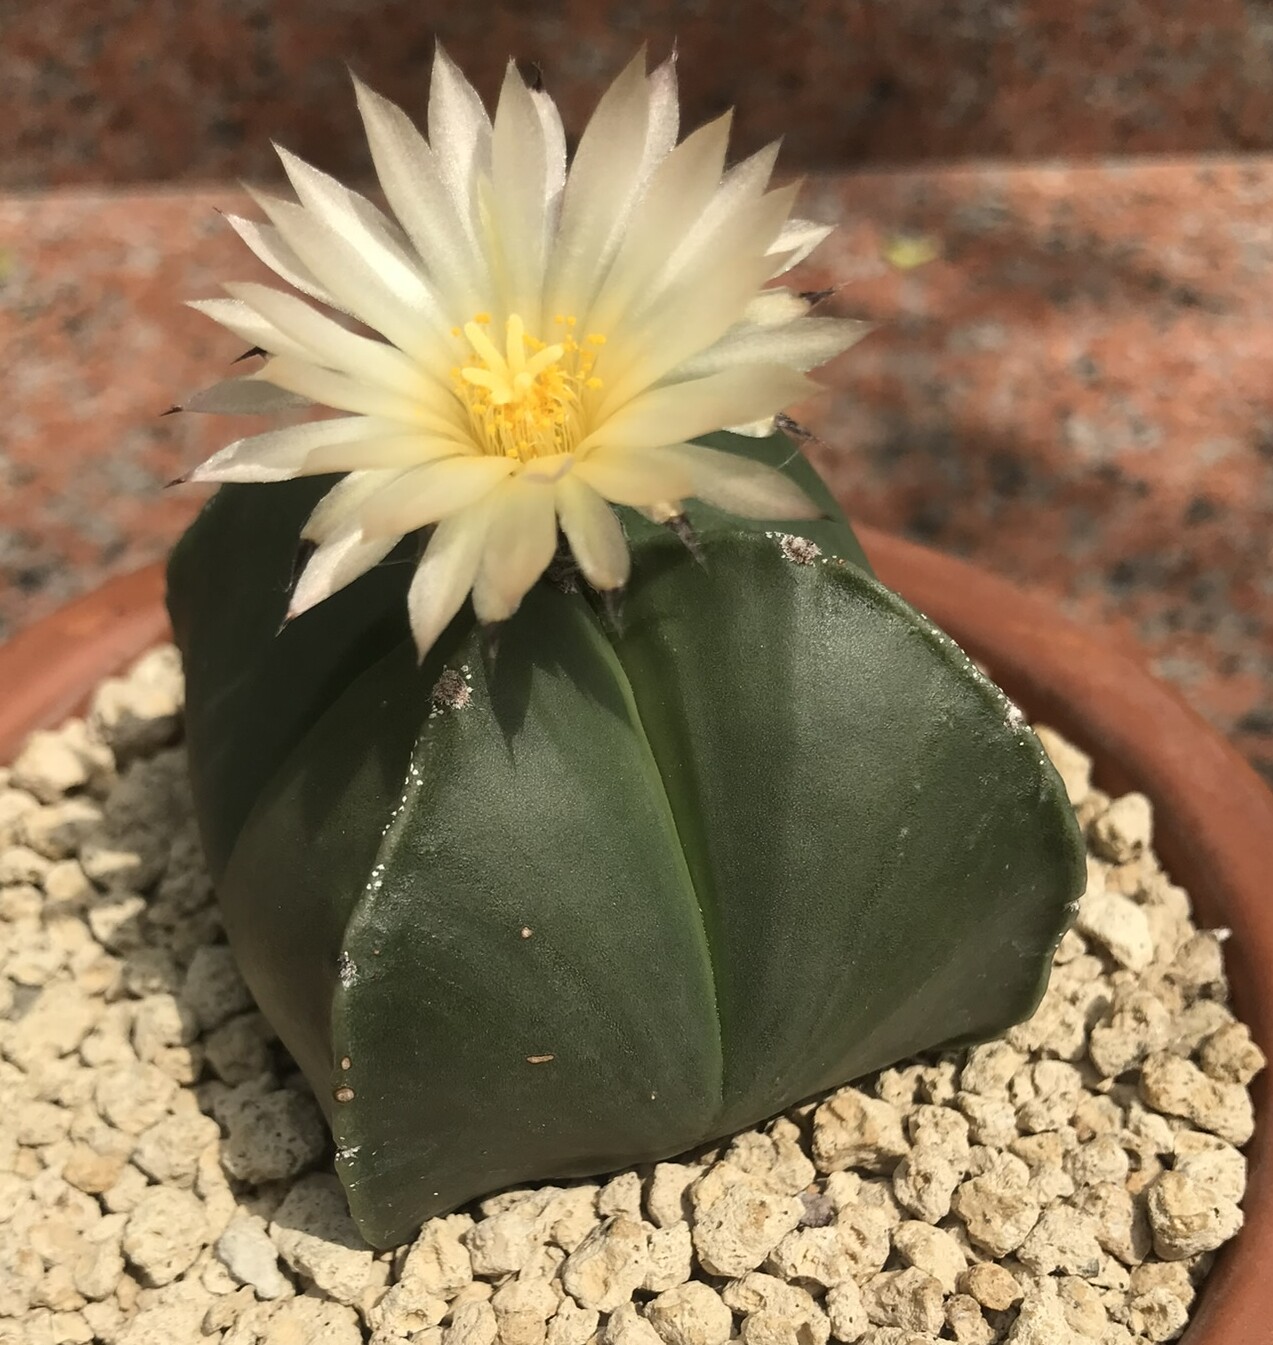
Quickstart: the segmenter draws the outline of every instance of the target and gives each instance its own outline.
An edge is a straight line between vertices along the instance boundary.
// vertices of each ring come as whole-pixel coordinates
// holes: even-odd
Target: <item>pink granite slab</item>
[[[802,413],[829,444],[811,449],[856,516],[960,553],[1058,599],[1071,613],[1143,645],[1158,668],[1265,769],[1273,773],[1273,315],[1273,158],[1077,169],[990,166],[833,176],[811,182],[804,208],[845,226],[807,269],[807,284],[842,283],[835,307],[877,319],[880,330],[825,371],[832,391]],[[213,294],[220,279],[261,275],[215,209],[243,207],[235,187],[199,191],[0,198],[0,342],[6,358],[6,411],[0,441],[0,632],[12,629],[105,577],[161,555],[197,505],[198,490],[163,491],[163,483],[256,422],[157,413],[222,372],[241,347],[179,300]]]
[[[749,149],[782,134],[791,165],[830,168],[967,156],[1027,158],[1165,152],[1243,151],[1273,148],[1273,28],[1267,5],[1249,0],[730,0],[551,0],[547,3],[440,3],[436,0],[11,0],[0,8],[0,86],[8,110],[0,120],[0,188],[249,177],[270,173],[268,141],[274,137],[345,176],[363,171],[367,162],[352,110],[345,62],[418,115],[435,36],[442,38],[489,98],[510,55],[539,64],[576,130],[604,85],[644,40],[658,56],[678,45],[688,122],[697,122],[737,104],[740,143]]]
[[[831,178],[812,185],[807,207],[844,225],[818,255],[817,279],[845,281],[835,307],[879,320],[880,330],[828,371],[833,391],[808,417],[828,443],[811,453],[857,516],[959,554],[1055,595],[1073,616],[1113,625],[1149,649],[1154,665],[1273,774],[1273,160],[1252,158],[1233,161],[1150,163],[1080,169],[986,167]],[[908,270],[891,263],[932,252],[935,259]]]

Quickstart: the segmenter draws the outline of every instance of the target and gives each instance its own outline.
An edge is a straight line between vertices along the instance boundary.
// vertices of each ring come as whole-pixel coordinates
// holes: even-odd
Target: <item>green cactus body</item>
[[[708,440],[787,467],[833,516],[801,527],[802,542],[701,509],[691,511],[703,554],[697,562],[668,531],[629,517],[634,579],[616,630],[583,589],[539,583],[506,630],[492,671],[464,614],[419,668],[402,607],[409,565],[388,563],[277,635],[298,529],[326,481],[222,489],[174,552],[169,605],[187,667],[189,748],[197,806],[230,938],[253,992],[322,1100],[338,1144],[337,1163],[362,1233],[377,1247],[398,1244],[426,1218],[511,1182],[586,1175],[667,1156],[763,1119],[794,1102],[922,1049],[990,1037],[1032,1011],[1083,881],[1082,847],[1060,782],[1020,716],[950,640],[873,578],[852,534],[808,466],[785,440]]]

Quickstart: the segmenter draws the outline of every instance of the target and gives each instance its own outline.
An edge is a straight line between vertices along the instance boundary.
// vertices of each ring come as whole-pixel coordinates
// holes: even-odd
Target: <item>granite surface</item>
[[[809,449],[855,516],[963,555],[1052,596],[1066,611],[1143,646],[1154,666],[1273,777],[1273,308],[1273,156],[1067,168],[985,166],[823,176],[809,181],[804,209],[843,226],[806,267],[805,285],[838,287],[831,305],[878,321],[877,332],[822,373],[829,391],[798,414],[821,438]],[[163,485],[239,431],[227,418],[159,414],[190,391],[219,377],[241,346],[179,301],[214,294],[220,279],[260,278],[262,272],[216,212],[244,206],[235,186],[202,190],[102,193],[75,190],[0,198],[0,339],[7,405],[0,435],[0,637],[105,577],[161,556],[198,504],[201,489]]]
[[[754,0],[553,0],[459,5],[426,0],[0,0],[0,87],[13,114],[0,118],[0,188],[249,177],[270,173],[270,137],[344,175],[360,173],[368,163],[351,111],[346,62],[388,95],[421,112],[435,35],[442,39],[487,96],[494,93],[509,54],[537,63],[576,128],[605,83],[644,39],[656,55],[678,46],[688,118],[693,123],[736,103],[739,144],[746,149],[783,134],[788,165],[831,168],[968,156],[1033,158],[1273,149],[1273,8],[1264,0]]]

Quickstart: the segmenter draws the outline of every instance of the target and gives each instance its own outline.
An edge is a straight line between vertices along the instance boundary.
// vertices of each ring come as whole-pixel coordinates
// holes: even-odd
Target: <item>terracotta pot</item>
[[[1191,891],[1200,923],[1234,931],[1226,950],[1236,1010],[1268,1055],[1273,1051],[1273,796],[1243,758],[1135,660],[1058,615],[1049,605],[967,564],[863,527],[859,534],[882,579],[935,620],[979,660],[1034,719],[1053,725],[1097,758],[1096,781],[1111,792],[1137,788],[1154,800],[1157,850],[1173,878]],[[0,761],[9,761],[30,729],[53,724],[82,706],[94,686],[166,635],[161,569],[157,566],[111,582],[24,631],[0,649]],[[1273,1070],[1254,1084],[1258,1123],[1251,1146],[1245,1229],[1217,1260],[1184,1345],[1273,1345],[1273,1282],[1265,1267],[1273,1251],[1273,1147],[1267,1125]]]

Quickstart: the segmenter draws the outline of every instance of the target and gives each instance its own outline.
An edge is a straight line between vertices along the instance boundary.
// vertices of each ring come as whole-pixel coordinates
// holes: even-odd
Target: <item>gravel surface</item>
[[[509,1191],[427,1226],[413,1245],[380,1255],[363,1246],[347,1214],[323,1122],[297,1070],[254,1008],[226,947],[193,827],[179,741],[182,685],[175,651],[162,647],[99,689],[88,718],[36,735],[0,780],[0,1292],[0,1343],[174,1345],[209,1340],[231,1345],[389,1345],[725,1345],[932,1345],[1076,1345],[1171,1341],[1181,1333],[1216,1248],[1238,1232],[1253,1117],[1248,1085],[1265,1060],[1227,1007],[1221,932],[1194,929],[1187,895],[1162,873],[1151,851],[1151,806],[1136,793],[1112,800],[1091,787],[1088,759],[1043,729],[1089,840],[1090,888],[1037,1014],[997,1042],[888,1069],[706,1152],[592,1183]]]

